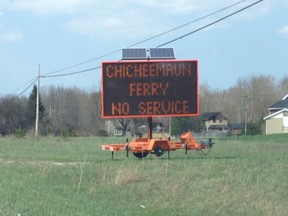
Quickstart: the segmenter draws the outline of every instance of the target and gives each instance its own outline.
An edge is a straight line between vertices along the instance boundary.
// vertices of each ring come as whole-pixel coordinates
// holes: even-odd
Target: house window
[[[123,131],[120,129],[115,128],[114,135],[117,136],[122,136],[123,135]]]

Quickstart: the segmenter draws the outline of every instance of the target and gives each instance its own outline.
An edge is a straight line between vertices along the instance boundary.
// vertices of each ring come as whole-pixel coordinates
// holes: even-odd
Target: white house
[[[270,107],[268,109],[269,115],[263,118],[265,121],[265,133],[267,134],[271,134],[288,133],[288,95],[287,95],[284,97],[279,101],[274,104]]]

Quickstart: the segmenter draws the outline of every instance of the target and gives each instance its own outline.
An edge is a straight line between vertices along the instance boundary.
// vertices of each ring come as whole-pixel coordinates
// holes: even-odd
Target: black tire
[[[165,152],[165,150],[164,150],[159,146],[157,146],[154,150],[154,154],[158,157],[162,156]]]
[[[144,158],[150,153],[146,152],[142,152],[144,153],[140,152],[135,153],[137,152],[133,152],[134,156],[140,159],[143,158]]]

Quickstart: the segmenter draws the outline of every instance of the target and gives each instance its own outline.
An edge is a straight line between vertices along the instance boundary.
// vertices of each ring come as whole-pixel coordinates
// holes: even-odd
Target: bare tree
[[[21,128],[24,130],[26,129],[25,126],[28,120],[25,116],[25,112],[27,100],[26,98],[21,98],[14,96],[7,96],[0,99],[0,134],[4,136],[5,135],[13,134],[17,131],[15,130]]]
[[[277,99],[279,96],[275,90],[276,85],[275,83],[275,79],[271,76],[266,76],[263,75],[259,76],[252,76],[249,83],[249,89],[251,100],[252,105],[251,110],[251,121],[254,122],[259,122],[266,114],[267,116],[267,108],[273,104]]]
[[[279,92],[277,92],[279,96],[279,97],[283,97],[287,95],[288,93],[288,76],[286,76],[282,78],[282,81],[281,79],[278,85]]]
[[[260,121],[267,113],[267,108],[279,99],[279,91],[275,82],[275,79],[271,76],[266,76],[262,75],[260,76],[252,76],[244,78],[238,79],[237,84],[234,86],[226,90],[213,90],[206,84],[200,86],[200,101],[201,113],[206,112],[215,111],[219,111],[223,113],[228,119],[230,123],[244,122],[244,115],[246,111],[246,115],[247,121],[256,123]],[[288,78],[281,80],[280,85],[283,90],[287,86],[288,88]]]
[[[214,109],[213,98],[213,92],[209,87],[207,83],[205,83],[200,86],[200,109],[201,113],[208,112],[209,112]]]
[[[288,84],[288,77],[285,77],[277,83],[272,76],[261,75],[259,76],[250,76],[238,79],[236,85],[224,90],[218,89],[213,89],[206,83],[200,84],[200,113],[209,112],[222,112],[228,119],[229,123],[239,123],[244,122],[245,112],[246,114],[246,121],[253,123],[259,123],[263,117],[267,115],[267,108],[287,94]],[[78,88],[67,88],[51,86],[42,92],[42,100],[46,108],[46,111],[50,119],[53,130],[56,134],[64,128],[71,131],[75,131],[81,135],[96,135],[98,130],[104,130],[104,121],[101,117],[101,93],[96,91],[88,93]],[[137,126],[142,119],[115,119],[114,124],[125,132],[129,130],[133,133],[137,132]],[[4,121],[0,119],[0,123]]]
[[[96,92],[88,93],[80,89],[76,88],[67,88],[50,86],[46,89],[43,89],[43,102],[47,108],[47,112],[51,122],[52,127],[51,132],[56,134],[60,134],[62,130],[66,130],[69,132],[74,132],[80,135],[95,135],[99,129],[104,128],[104,124],[101,118],[101,102],[100,93]]]
[[[114,119],[112,120],[114,125],[115,125],[116,129],[117,127],[122,130],[123,133],[122,134],[124,137],[129,129],[130,131],[133,126],[133,120],[129,118],[116,118],[118,119]]]

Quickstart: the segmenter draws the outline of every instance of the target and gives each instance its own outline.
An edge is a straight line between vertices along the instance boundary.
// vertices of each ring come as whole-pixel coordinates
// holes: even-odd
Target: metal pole
[[[126,140],[126,157],[129,158],[129,148],[128,137]]]
[[[152,117],[148,117],[147,119],[148,123],[148,139],[152,139]]]

